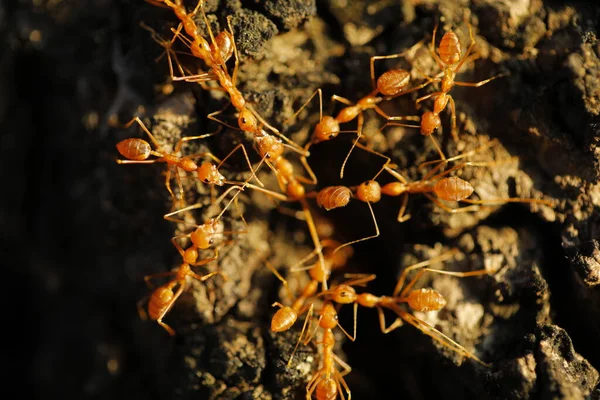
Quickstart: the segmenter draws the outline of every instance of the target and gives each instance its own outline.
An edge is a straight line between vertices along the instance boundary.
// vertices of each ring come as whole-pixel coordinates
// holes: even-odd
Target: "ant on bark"
[[[454,140],[458,140],[458,136],[456,130],[456,117],[455,104],[452,97],[449,93],[454,86],[479,87],[493,80],[507,75],[506,73],[502,73],[482,81],[473,83],[469,82],[455,81],[455,77],[469,58],[469,56],[475,45],[475,41],[472,30],[472,26],[468,22],[469,34],[471,42],[465,54],[461,58],[461,44],[456,34],[451,31],[446,32],[442,38],[438,48],[439,54],[435,52],[435,39],[438,26],[434,27],[431,43],[429,49],[432,56],[440,69],[442,77],[428,78],[430,82],[441,82],[441,90],[416,99],[417,104],[434,96],[434,107],[433,111],[428,111],[423,114],[421,118],[421,134],[428,136],[432,135],[441,125],[441,120],[439,115],[449,104],[451,115],[451,133]]]
[[[355,331],[356,329],[357,307],[377,308],[381,332],[387,334],[403,325],[403,321],[412,325],[444,346],[468,358],[472,359],[485,366],[489,366],[463,347],[429,324],[403,309],[400,305],[405,304],[414,311],[425,312],[441,310],[446,304],[446,300],[442,294],[431,288],[413,289],[417,281],[427,272],[443,274],[462,278],[475,276],[488,275],[494,272],[484,269],[465,272],[446,271],[427,267],[432,264],[445,261],[451,259],[458,253],[458,249],[453,249],[436,257],[409,266],[404,269],[395,287],[392,296],[377,296],[370,293],[357,294],[353,286],[363,285],[375,279],[375,275],[360,276],[338,285],[333,286],[319,295],[339,304],[354,304]],[[391,325],[386,326],[384,308],[391,310],[398,316]],[[409,272],[419,270],[415,276],[405,285]]]

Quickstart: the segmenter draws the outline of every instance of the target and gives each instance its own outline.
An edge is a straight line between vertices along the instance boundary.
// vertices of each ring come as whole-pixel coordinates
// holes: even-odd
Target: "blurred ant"
[[[356,328],[357,309],[359,305],[364,307],[377,309],[381,331],[386,334],[400,327],[404,321],[412,325],[444,346],[466,357],[474,360],[485,366],[489,366],[463,347],[435,328],[412,314],[402,309],[399,305],[406,304],[414,311],[423,312],[436,311],[442,309],[446,304],[446,300],[442,294],[431,288],[413,289],[416,282],[427,272],[443,274],[462,278],[466,277],[486,275],[493,273],[484,269],[466,272],[447,271],[425,267],[435,263],[446,261],[452,258],[459,252],[456,248],[431,259],[406,267],[403,271],[395,287],[392,296],[377,296],[370,293],[357,294],[353,286],[362,285],[374,279],[376,275],[368,275],[353,279],[341,284],[333,286],[319,295],[339,304],[354,304],[355,330]],[[397,315],[396,320],[390,325],[386,327],[384,308],[391,310]],[[405,285],[409,272],[419,270],[415,276]]]

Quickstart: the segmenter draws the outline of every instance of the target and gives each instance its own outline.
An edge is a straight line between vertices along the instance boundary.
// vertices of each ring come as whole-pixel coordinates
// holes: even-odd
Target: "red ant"
[[[474,276],[487,275],[492,273],[484,269],[466,272],[457,272],[440,270],[426,267],[435,263],[449,260],[459,252],[456,248],[431,259],[406,267],[402,273],[391,296],[377,296],[370,293],[357,294],[353,286],[362,285],[374,279],[376,275],[369,275],[360,277],[335,286],[328,290],[319,294],[330,300],[340,304],[354,304],[355,330],[356,326],[357,307],[377,308],[381,331],[386,334],[401,326],[406,321],[441,344],[464,356],[475,360],[485,366],[489,366],[463,347],[435,328],[400,307],[401,304],[407,304],[411,310],[422,312],[436,311],[442,309],[446,304],[446,300],[442,294],[431,288],[413,289],[415,284],[425,272],[438,273],[462,278]],[[393,311],[398,317],[391,325],[386,327],[385,316],[383,307]],[[408,273],[420,269],[411,281],[405,285]]]
[[[187,286],[186,278],[189,276],[202,282],[221,272],[215,271],[202,276],[197,274],[190,268],[193,266],[201,266],[218,259],[218,250],[215,250],[215,255],[210,258],[198,261],[198,252],[196,248],[191,247],[182,252],[183,262],[176,270],[149,275],[144,278],[148,285],[151,278],[172,275],[177,275],[174,279],[154,290],[150,297],[148,304],[148,315],[166,330],[171,336],[175,335],[175,331],[162,320],[171,309],[178,298],[183,292]],[[174,293],[174,288],[179,285],[178,289]]]
[[[136,117],[125,125],[125,128],[129,128],[135,121],[143,130],[148,136],[154,146],[155,150],[153,150],[150,144],[145,140],[137,138],[131,138],[123,140],[116,145],[118,151],[127,160],[116,160],[120,164],[148,164],[160,162],[165,162],[168,166],[165,181],[165,185],[174,201],[176,198],[170,186],[171,172],[173,166],[175,169],[175,176],[179,189],[181,199],[183,199],[183,186],[177,169],[181,169],[187,172],[195,172],[199,180],[205,183],[213,185],[222,186],[226,183],[225,177],[219,173],[218,169],[222,162],[210,152],[205,152],[189,156],[181,157],[177,155],[180,151],[182,144],[185,142],[204,138],[213,134],[183,137],[177,143],[172,153],[162,150],[158,142],[139,117]],[[204,162],[199,166],[192,160],[195,158],[204,157],[205,155],[219,163],[219,167],[209,162]],[[261,181],[257,178],[244,148],[241,147],[251,172],[252,177],[256,179],[259,184],[263,185]],[[227,158],[241,146],[237,146],[226,158]],[[149,156],[155,156],[158,158],[148,160]]]
[[[339,177],[343,179],[346,164],[354,147],[358,146],[368,151],[371,151],[358,143],[362,136],[362,130],[364,122],[363,112],[369,109],[373,109],[387,121],[401,121],[405,120],[420,121],[418,116],[390,116],[378,106],[381,102],[416,91],[428,85],[430,81],[424,83],[410,89],[405,90],[410,82],[410,72],[402,69],[393,69],[386,72],[375,81],[374,61],[378,59],[403,57],[411,48],[405,52],[388,56],[375,56],[370,59],[371,80],[373,88],[372,92],[362,98],[355,103],[341,96],[333,95],[331,99],[346,105],[335,117],[329,116],[323,116],[322,105],[322,90],[318,88],[292,117],[295,117],[318,93],[320,106],[320,119],[314,130],[311,140],[304,148],[308,150],[312,144],[316,144],[333,139],[340,133],[357,133],[357,136],[342,165]],[[340,124],[349,122],[357,118],[357,130],[345,131],[340,130]],[[394,122],[392,125],[418,128],[418,126]],[[387,97],[377,96],[380,94]]]
[[[416,104],[435,96],[433,111],[426,111],[421,118],[421,134],[429,136],[442,125],[439,115],[449,104],[451,113],[451,124],[452,128],[451,132],[454,140],[458,139],[456,128],[456,117],[455,104],[452,96],[447,93],[455,86],[479,87],[493,80],[506,75],[507,74],[499,74],[491,78],[475,83],[455,81],[455,77],[467,60],[471,52],[475,45],[475,41],[470,22],[468,25],[471,43],[466,53],[461,58],[461,44],[456,34],[451,31],[446,32],[442,38],[439,47],[439,56],[435,50],[435,40],[437,29],[437,24],[434,29],[431,44],[429,50],[442,72],[443,77],[429,78],[430,82],[441,82],[441,90],[424,96],[416,100]]]
[[[324,251],[325,270],[320,269],[318,262],[308,267],[298,268],[295,266],[289,270],[293,271],[308,270],[309,275],[311,280],[305,285],[300,294],[293,302],[291,306],[285,306],[277,301],[271,305],[280,309],[273,315],[271,323],[271,330],[274,332],[281,332],[289,330],[295,323],[298,317],[311,309],[313,303],[306,305],[306,301],[317,294],[318,284],[327,281],[332,271],[342,266],[346,265],[347,259],[351,256],[353,252],[351,248],[346,248],[345,252],[334,253],[331,249],[336,247],[340,244],[333,240],[322,240],[322,249],[330,251]],[[313,251],[296,265],[302,264],[317,252]],[[287,288],[287,281],[272,269],[271,269],[284,284]],[[288,362],[288,366],[291,365],[291,361],[300,341],[300,338]],[[327,286],[322,288],[327,291]]]
[[[443,160],[434,168],[419,181],[409,182],[403,176],[393,169],[395,165],[390,163],[390,159],[386,157],[387,161],[374,178],[355,187],[335,186],[323,188],[316,195],[318,204],[327,210],[346,206],[353,197],[368,204],[373,220],[376,234],[346,243],[338,248],[362,241],[378,237],[380,233],[371,204],[380,201],[381,195],[394,196],[404,196],[397,220],[401,222],[407,221],[411,216],[405,214],[409,193],[420,193],[424,195],[439,207],[450,213],[474,211],[480,209],[480,205],[490,204],[489,205],[515,202],[543,204],[552,207],[553,203],[547,200],[528,198],[503,198],[476,200],[467,198],[475,191],[470,183],[458,177],[444,177],[452,172],[468,166],[480,166],[491,165],[498,162],[464,162],[445,171],[436,174],[436,172],[449,162],[469,156],[480,150],[491,146],[498,141],[493,141],[477,149],[449,159]],[[375,179],[384,170],[391,174],[399,182],[391,182],[382,187]],[[472,204],[470,206],[455,208],[451,208],[439,201],[461,201]]]

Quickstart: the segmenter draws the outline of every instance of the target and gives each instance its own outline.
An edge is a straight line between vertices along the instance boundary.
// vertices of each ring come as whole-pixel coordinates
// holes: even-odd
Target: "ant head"
[[[385,96],[393,96],[398,94],[409,84],[410,80],[410,74],[408,71],[401,69],[393,69],[382,74],[377,80],[377,90]]]
[[[439,116],[430,111],[423,113],[421,120],[421,129],[420,131],[422,135],[428,136],[434,133],[436,129],[441,126],[441,120]]]
[[[258,130],[258,120],[251,111],[247,108],[243,108],[239,113],[238,120],[238,125],[242,131],[247,132],[256,133]]]
[[[216,233],[215,232],[212,224],[202,224],[197,227],[190,235],[190,239],[195,247],[199,249],[208,249],[214,242]]]
[[[318,143],[324,141],[330,140],[334,138],[339,134],[340,128],[339,124],[333,117],[329,116],[323,116],[322,120],[316,125],[314,132],[314,143]]]
[[[206,161],[197,169],[197,175],[200,180],[205,183],[210,184],[214,184],[219,186],[223,186],[225,182],[225,177],[219,172],[217,168],[213,163]]]
[[[267,135],[257,139],[256,141],[260,156],[270,160],[278,160],[282,155],[284,151],[284,146],[281,140],[271,135]]]
[[[152,150],[150,144],[144,140],[135,138],[131,138],[123,140],[116,145],[118,151],[121,155],[127,159],[132,160],[139,161],[146,160],[150,155]]]
[[[331,268],[330,268],[328,260],[325,260],[325,265],[323,270],[319,262],[315,263],[313,267],[309,269],[309,275],[312,280],[320,282],[324,281],[328,279],[331,273]]]
[[[356,299],[356,293],[354,288],[345,284],[341,284],[334,288],[330,292],[331,299],[335,302],[339,304],[348,304],[353,303]]]
[[[336,327],[338,323],[338,316],[334,306],[328,302],[322,306],[323,307],[320,313],[321,315],[319,326],[323,329],[332,329]]]
[[[356,191],[356,197],[360,200],[364,202],[368,202],[372,203],[377,202],[381,199],[381,187],[378,182],[372,180],[361,183],[357,188]]]

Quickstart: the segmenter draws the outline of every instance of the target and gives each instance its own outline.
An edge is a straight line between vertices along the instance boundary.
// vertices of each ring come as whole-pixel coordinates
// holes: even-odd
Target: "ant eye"
[[[335,138],[335,136],[336,135],[332,134],[328,137],[331,139]]]
[[[214,239],[211,238],[209,241],[209,244],[212,245],[214,243]]]
[[[264,156],[268,159],[272,158],[270,157],[272,156],[268,153]]]
[[[242,121],[243,124],[246,124],[247,122],[246,118],[242,117],[241,121]]]

